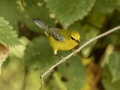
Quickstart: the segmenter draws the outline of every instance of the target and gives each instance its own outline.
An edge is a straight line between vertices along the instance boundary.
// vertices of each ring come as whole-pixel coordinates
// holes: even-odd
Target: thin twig
[[[76,53],[79,52],[79,51],[90,43],[102,37],[106,36],[106,35],[111,33],[115,31],[120,29],[120,26],[118,26],[108,31],[93,38],[88,41],[81,46],[76,50],[75,51]],[[43,86],[44,82],[44,76],[45,76],[57,66],[68,59],[69,58],[74,55],[74,52],[71,53],[59,61],[53,65],[46,71],[40,76],[41,80],[41,83]]]

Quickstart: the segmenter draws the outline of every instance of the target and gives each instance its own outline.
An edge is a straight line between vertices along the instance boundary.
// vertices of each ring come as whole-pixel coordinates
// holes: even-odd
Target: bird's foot
[[[64,57],[57,54],[54,54],[57,56],[63,59],[63,62],[65,62],[65,61]]]
[[[74,52],[73,56],[76,56],[77,53],[76,50],[72,49],[73,53]]]

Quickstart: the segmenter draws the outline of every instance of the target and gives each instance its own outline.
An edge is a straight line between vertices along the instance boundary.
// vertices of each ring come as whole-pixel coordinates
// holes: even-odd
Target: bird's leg
[[[57,56],[63,59],[64,57],[57,54],[54,54]]]
[[[65,62],[65,61],[64,57],[57,54],[57,50],[54,50],[54,54],[59,57],[63,59],[63,62]]]
[[[73,56],[76,56],[77,53],[75,49],[72,49],[73,53],[74,52]]]
[[[63,62],[65,62],[65,61],[64,57],[57,54],[54,54],[57,56],[63,59]]]

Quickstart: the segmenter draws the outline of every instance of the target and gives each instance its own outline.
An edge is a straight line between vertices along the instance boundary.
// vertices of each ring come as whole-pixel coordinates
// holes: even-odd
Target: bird
[[[44,30],[50,44],[53,49],[54,54],[59,56],[57,53],[58,50],[70,50],[77,46],[78,44],[79,46],[80,40],[80,35],[77,31],[73,30],[66,30],[57,28],[53,28],[47,25],[41,20],[38,18],[32,18],[33,22],[37,25],[42,29]]]

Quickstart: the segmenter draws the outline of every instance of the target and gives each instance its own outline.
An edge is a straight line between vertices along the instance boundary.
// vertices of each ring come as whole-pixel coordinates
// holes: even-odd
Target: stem
[[[120,29],[120,26],[118,26],[110,30],[95,37],[91,39],[85,43],[76,50],[75,49],[76,54],[77,52],[81,52],[79,51],[90,43],[102,37],[106,36],[106,35],[111,33],[115,31]],[[44,82],[44,77],[50,72],[57,66],[68,59],[69,58],[74,55],[74,52],[71,53],[59,61],[53,65],[46,71],[40,76],[41,80],[41,83],[43,86]]]

